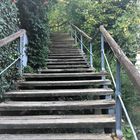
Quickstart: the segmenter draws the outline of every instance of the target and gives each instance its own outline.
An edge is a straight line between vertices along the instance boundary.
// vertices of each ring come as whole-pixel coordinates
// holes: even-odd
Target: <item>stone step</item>
[[[111,115],[48,115],[49,116],[45,115],[41,116],[1,116],[0,119],[0,129],[6,130],[11,128],[12,130],[15,129],[37,129],[54,128],[97,128],[114,128],[115,122],[115,117]]]
[[[49,88],[47,87],[51,88],[52,86],[52,88],[56,87],[54,88],[59,87],[68,87],[83,86],[93,86],[97,85],[95,86],[105,85],[109,85],[111,84],[110,80],[106,79],[107,80],[84,80],[68,81],[28,81],[18,82],[19,89],[20,88],[36,88],[34,87],[38,88],[36,87],[43,88]]]
[[[86,89],[73,89],[69,90],[65,89],[61,90],[63,89],[51,90],[20,90],[8,92],[7,91],[4,95],[5,98],[25,98],[34,97],[32,98],[37,97],[65,97],[72,96],[70,97],[75,96],[98,96],[107,95],[111,95],[113,94],[113,90],[109,88],[90,88]]]
[[[55,133],[53,134],[1,134],[0,137],[1,140],[113,140],[111,136],[112,135],[106,134],[98,134],[82,133],[75,133],[61,134],[63,133],[59,134],[55,134]]]
[[[10,111],[31,111],[52,110],[75,110],[92,109],[103,109],[114,108],[115,102],[114,100],[106,99],[102,100],[93,100],[77,101],[42,101],[38,102],[32,101],[28,102],[30,101],[10,101],[4,102],[0,104],[0,111],[5,111],[3,112]]]
[[[89,68],[80,68],[78,69],[45,69],[37,70],[41,73],[78,73],[91,72],[95,71],[94,67],[93,69]]]

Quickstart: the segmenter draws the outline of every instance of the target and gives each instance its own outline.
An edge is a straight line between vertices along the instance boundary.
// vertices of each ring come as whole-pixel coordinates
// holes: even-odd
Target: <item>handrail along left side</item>
[[[17,48],[18,50],[18,57],[10,64],[0,72],[0,76],[3,74],[15,64],[18,63],[18,68],[20,75],[21,76],[22,76],[23,70],[23,59],[24,51],[23,49],[27,43],[27,39],[26,30],[22,29],[17,32],[7,37],[4,37],[6,38],[0,40],[0,48],[6,47],[8,46],[4,46],[14,41],[19,38],[20,38],[20,46],[19,44]]]

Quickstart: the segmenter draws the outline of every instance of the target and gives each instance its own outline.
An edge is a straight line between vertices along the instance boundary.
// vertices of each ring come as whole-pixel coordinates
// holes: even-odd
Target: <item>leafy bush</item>
[[[28,50],[29,64],[33,69],[37,69],[40,68],[45,67],[46,63],[47,55],[47,50],[49,42],[49,29],[47,15],[47,11],[48,9],[46,5],[44,0],[19,0],[17,4],[19,9],[19,16],[21,23],[20,29],[21,28],[23,28],[27,30],[27,34],[29,39],[29,45]]]

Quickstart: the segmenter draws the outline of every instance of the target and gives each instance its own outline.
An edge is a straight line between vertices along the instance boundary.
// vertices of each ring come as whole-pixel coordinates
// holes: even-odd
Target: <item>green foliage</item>
[[[63,21],[69,21],[76,25],[82,29],[91,36],[93,37],[100,25],[103,24],[110,32],[115,38],[121,46],[123,48],[126,50],[131,52],[133,48],[133,51],[137,49],[139,42],[138,44],[137,34],[140,33],[140,30],[138,26],[140,23],[139,16],[140,18],[139,9],[135,3],[129,0],[114,0],[116,1],[108,0],[91,0],[79,0],[68,0],[70,1],[64,0],[58,0],[58,4],[54,5],[50,13],[50,18],[49,18],[51,25],[60,24],[60,26]],[[62,26],[61,30],[64,27]]]
[[[2,39],[14,33],[19,29],[18,26],[19,21],[17,17],[17,14],[18,10],[15,4],[10,0],[1,0],[0,5],[0,39]],[[0,48],[0,73],[3,70],[17,58],[17,45],[18,41],[16,41]],[[18,73],[17,74],[17,69],[14,65],[13,67],[0,76],[0,93],[3,93],[10,88],[14,88],[14,86],[13,84],[15,79],[17,79]]]
[[[134,140],[133,135],[131,129],[128,125],[124,125],[123,130],[124,137],[128,140]]]
[[[50,41],[49,36],[49,30],[47,14],[48,14],[47,12],[48,8],[47,7],[45,3],[44,5],[44,0],[19,0],[17,6],[18,4],[19,12],[19,16],[21,23],[20,29],[21,28],[23,28],[27,30],[27,33],[29,40],[28,54],[29,58],[29,64],[32,68],[36,69],[40,68],[45,67],[46,63],[47,55],[47,51],[48,45]]]

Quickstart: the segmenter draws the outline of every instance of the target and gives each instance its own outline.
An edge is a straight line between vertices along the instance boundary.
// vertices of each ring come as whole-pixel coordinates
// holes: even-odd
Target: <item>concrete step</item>
[[[39,102],[31,101],[30,102],[24,101],[10,101],[4,102],[0,104],[0,111],[5,111],[3,112],[12,111],[33,111],[52,110],[50,111],[54,110],[58,111],[59,110],[75,110],[92,109],[105,109],[114,108],[115,102],[114,100],[106,99],[102,100],[93,100],[77,101],[43,101]]]
[[[50,90],[18,90],[16,91],[6,92],[4,95],[5,98],[26,98],[33,97],[31,98],[38,97],[65,97],[72,96],[70,97],[75,96],[98,96],[107,95],[111,95],[113,94],[113,90],[109,88],[89,88],[87,89],[73,89],[69,90],[65,89],[60,89],[54,90],[56,89]]]
[[[55,133],[53,134],[1,134],[0,137],[1,140],[113,140],[111,136],[112,135],[106,134],[98,134],[82,133],[75,133],[61,134],[63,133],[59,134],[55,134]]]
[[[1,116],[0,119],[0,129],[6,130],[11,128],[12,130],[15,129],[37,129],[54,128],[97,128],[114,128],[115,122],[115,117],[111,115],[47,115],[49,116],[44,115],[42,116]]]

